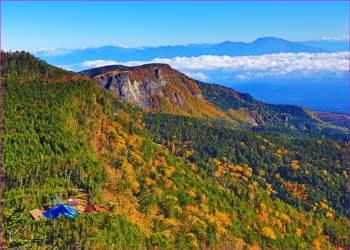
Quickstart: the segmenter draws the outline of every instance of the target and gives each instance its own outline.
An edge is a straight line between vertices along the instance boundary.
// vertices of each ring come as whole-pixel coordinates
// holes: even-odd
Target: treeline
[[[30,79],[35,78],[39,78],[43,81],[47,80],[50,78],[57,78],[65,76],[72,76],[74,72],[69,72],[50,65],[43,61],[35,57],[31,54],[25,51],[7,52],[1,51],[2,76],[3,77],[21,78]]]

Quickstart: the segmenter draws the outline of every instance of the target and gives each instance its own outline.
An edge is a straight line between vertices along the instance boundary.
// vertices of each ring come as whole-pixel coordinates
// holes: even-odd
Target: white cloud
[[[202,80],[207,79],[207,75],[203,72],[214,71],[220,71],[237,72],[236,77],[240,79],[244,79],[270,77],[276,77],[290,75],[298,75],[305,76],[325,72],[339,74],[349,71],[349,52],[338,52],[334,53],[282,53],[257,56],[236,56],[238,57],[206,55],[195,57],[156,58],[151,61],[138,61],[118,62],[111,60],[100,60],[86,61],[82,63],[82,67],[97,67],[114,64],[119,64],[129,66],[134,66],[149,63],[163,63],[168,64],[174,68],[184,72],[190,76]]]
[[[129,48],[129,46],[128,45],[116,42],[114,42],[111,44],[117,47],[124,48]]]
[[[54,65],[54,66],[65,70],[72,71],[73,71],[73,66],[71,65]]]
[[[344,71],[348,70],[349,64],[349,52],[339,52],[337,53],[283,53],[258,56],[240,56],[236,57],[224,56],[215,56],[207,55],[196,57],[177,57],[169,59],[162,59],[156,58],[151,62],[164,63],[169,64],[178,69],[205,70],[214,70],[218,69],[246,71],[269,71],[283,74],[283,72],[302,71]]]
[[[100,67],[110,65],[119,64],[115,61],[111,60],[94,60],[90,61],[84,61],[82,64],[83,67],[89,67],[93,68],[96,67]]]
[[[345,36],[339,37],[329,37],[323,36],[325,37],[321,37],[321,40],[332,41],[345,41],[349,40],[349,37]]]
[[[51,52],[57,50],[57,48],[41,48],[37,49],[30,51],[34,53],[41,52]]]
[[[72,65],[53,65],[56,67],[66,70],[71,71],[75,71],[75,67],[78,66],[79,66],[79,64],[76,64]]]
[[[195,79],[203,81],[208,79],[208,76],[205,74],[201,72],[185,72],[183,73],[190,77]]]
[[[41,48],[36,50],[30,51],[35,55],[40,57],[44,57],[57,56],[64,55],[69,53],[73,50],[68,49],[50,48]]]

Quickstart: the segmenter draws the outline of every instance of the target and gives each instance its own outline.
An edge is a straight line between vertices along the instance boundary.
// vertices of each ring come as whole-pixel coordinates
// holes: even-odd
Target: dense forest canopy
[[[148,113],[125,102],[113,93],[99,87],[92,81],[49,65],[24,52],[2,53],[3,73],[2,77],[3,91],[3,223],[2,238],[6,249],[195,249],[200,248],[219,249],[225,247],[229,249],[308,249],[324,249],[347,248],[350,235],[348,231],[349,201],[348,180],[349,142],[307,136],[292,138],[285,133],[228,128],[210,120],[165,114]],[[107,209],[103,212],[81,213],[74,219],[63,217],[53,220],[33,220],[28,212],[34,208],[45,209],[52,199],[60,198],[64,200],[77,196],[86,197],[88,204],[98,204]]]

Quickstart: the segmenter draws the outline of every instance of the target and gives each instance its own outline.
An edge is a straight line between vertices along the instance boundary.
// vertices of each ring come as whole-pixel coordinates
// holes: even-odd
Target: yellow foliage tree
[[[274,240],[277,238],[273,230],[269,227],[264,227],[260,229],[259,232],[261,236]]]

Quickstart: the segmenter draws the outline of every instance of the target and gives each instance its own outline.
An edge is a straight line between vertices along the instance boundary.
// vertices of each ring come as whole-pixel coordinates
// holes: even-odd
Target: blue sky
[[[214,43],[228,40],[235,41],[251,41],[264,36],[275,36],[294,41],[317,39],[321,37],[349,37],[349,2],[245,2],[133,2],[10,2],[2,2],[1,39],[3,49],[19,49],[31,51],[42,48],[76,48],[117,44],[132,47],[197,43]]]

